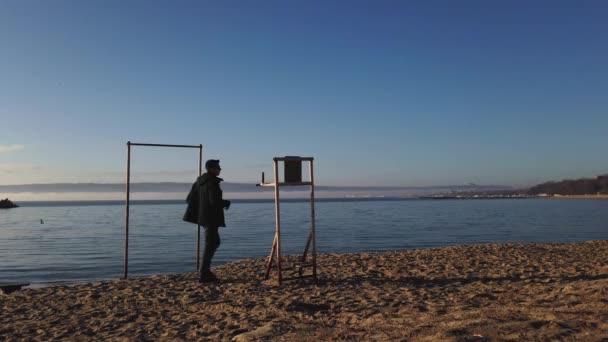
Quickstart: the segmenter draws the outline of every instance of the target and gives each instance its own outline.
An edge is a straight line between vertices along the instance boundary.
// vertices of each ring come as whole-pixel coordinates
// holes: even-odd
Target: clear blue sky
[[[204,145],[204,157],[222,159],[225,179],[240,182],[258,181],[260,171],[270,172],[271,157],[285,155],[314,155],[318,182],[330,185],[424,185],[465,183],[527,185],[546,180],[587,176],[608,172],[608,17],[608,1],[208,1],[16,1],[0,1],[0,184],[52,182],[111,182],[124,180],[126,141]],[[137,150],[134,162],[134,180],[189,181],[196,172],[196,151]]]

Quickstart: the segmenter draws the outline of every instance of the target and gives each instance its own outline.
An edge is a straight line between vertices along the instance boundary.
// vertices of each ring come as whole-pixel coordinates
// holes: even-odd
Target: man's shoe
[[[198,278],[199,283],[203,283],[218,282],[219,280],[211,271],[207,271],[209,272],[206,272]]]

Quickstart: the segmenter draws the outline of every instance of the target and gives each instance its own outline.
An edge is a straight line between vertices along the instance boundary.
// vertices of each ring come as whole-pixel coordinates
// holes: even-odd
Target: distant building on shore
[[[600,175],[596,177],[596,181],[598,189],[599,190],[598,193],[600,193],[600,192],[608,194],[608,174],[603,174],[605,175]]]

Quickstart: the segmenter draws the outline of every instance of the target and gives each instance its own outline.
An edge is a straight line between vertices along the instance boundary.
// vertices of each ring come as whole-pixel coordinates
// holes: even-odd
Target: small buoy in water
[[[43,220],[41,219],[40,218],[40,223],[43,224],[44,224]]]

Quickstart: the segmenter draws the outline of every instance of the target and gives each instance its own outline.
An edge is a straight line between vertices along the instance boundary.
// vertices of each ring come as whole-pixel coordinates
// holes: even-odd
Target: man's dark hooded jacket
[[[225,227],[224,209],[227,205],[227,201],[223,200],[223,193],[220,187],[221,178],[205,173],[199,177],[194,184],[187,198],[188,208],[183,220],[194,223],[198,223],[205,227]]]

